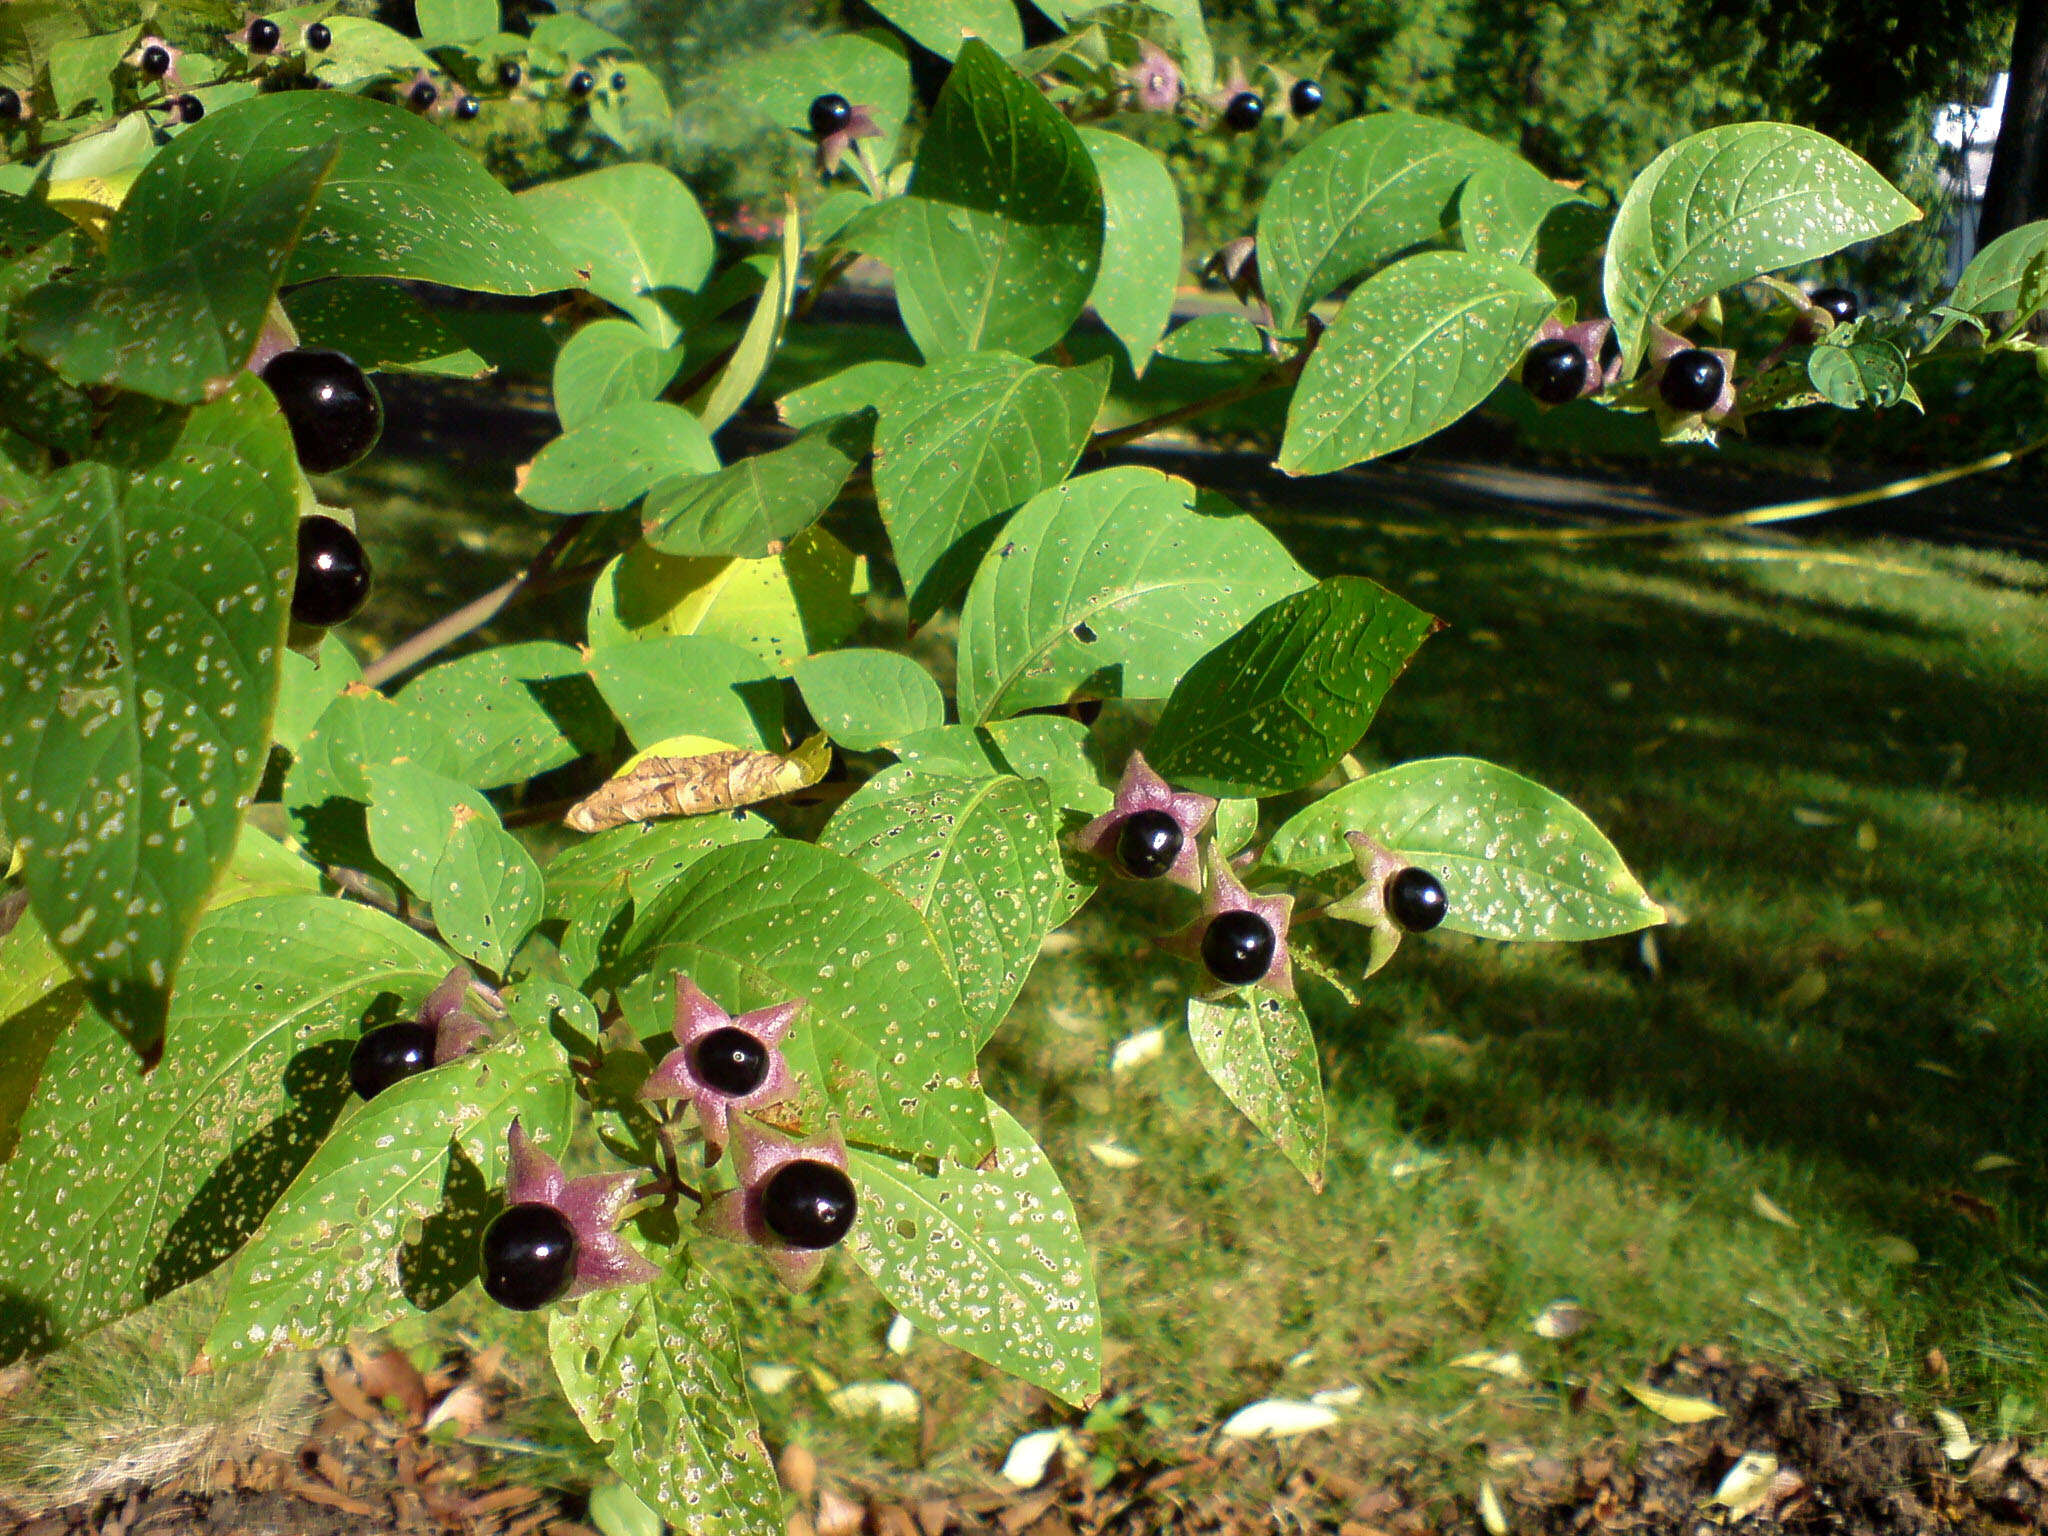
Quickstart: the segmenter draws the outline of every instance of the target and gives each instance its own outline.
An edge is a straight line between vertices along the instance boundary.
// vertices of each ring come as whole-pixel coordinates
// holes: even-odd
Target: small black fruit
[[[298,531],[298,564],[291,608],[293,619],[302,624],[324,628],[344,622],[361,609],[370,588],[371,570],[365,551],[353,531],[336,519],[317,514],[301,519]]]
[[[20,120],[23,111],[22,102],[19,94],[10,88],[0,87],[0,121],[11,122]]]
[[[1411,865],[1398,871],[1388,879],[1383,894],[1388,913],[1402,928],[1410,932],[1425,932],[1438,926],[1447,914],[1447,898],[1443,886],[1432,873]]]
[[[1117,866],[1131,878],[1147,880],[1166,874],[1179,856],[1185,842],[1181,825],[1168,812],[1158,809],[1136,811],[1126,818],[1118,829],[1115,849]]]
[[[1541,402],[1556,405],[1578,399],[1586,381],[1590,366],[1584,352],[1572,342],[1562,337],[1539,341],[1527,354],[1521,376],[1522,385]]]
[[[160,44],[152,44],[143,49],[140,58],[140,68],[143,74],[153,79],[163,77],[171,67],[172,60],[168,49]]]
[[[1817,290],[1808,297],[1812,304],[1828,313],[1837,324],[1847,324],[1855,320],[1860,312],[1860,306],[1856,294],[1845,288],[1831,287]]]
[[[1231,97],[1225,107],[1223,115],[1225,124],[1234,131],[1239,133],[1250,132],[1258,127],[1263,118],[1264,104],[1259,95],[1245,90]]]
[[[437,1033],[430,1025],[413,1022],[399,1022],[378,1026],[359,1038],[351,1055],[349,1071],[351,1084],[358,1097],[368,1100],[399,1082],[432,1067]]]
[[[291,429],[300,465],[310,473],[330,473],[357,462],[374,447],[381,432],[383,412],[380,398],[367,376],[349,357],[337,351],[301,348],[280,352],[265,365],[261,375],[277,399]]]
[[[476,97],[465,94],[457,98],[453,110],[458,119],[468,121],[475,119],[480,114],[481,106]]]
[[[567,1218],[550,1205],[530,1203],[510,1206],[488,1224],[482,1239],[480,1255],[483,1287],[487,1295],[506,1308],[523,1311],[537,1310],[564,1295],[574,1276],[577,1248],[574,1232]]]
[[[314,51],[325,51],[332,43],[332,31],[324,22],[315,22],[306,27],[305,40],[307,46]]]
[[[622,93],[628,88],[628,77],[622,72],[614,72],[610,78],[610,89],[615,93]]]
[[[694,1054],[696,1074],[717,1091],[730,1097],[740,1098],[756,1091],[767,1078],[770,1066],[768,1051],[761,1041],[747,1031],[734,1027],[723,1027],[710,1032],[697,1043]]]
[[[429,80],[417,80],[409,87],[406,100],[409,106],[416,111],[424,111],[432,107],[438,99],[439,93],[438,88]]]
[[[252,53],[267,54],[273,52],[281,42],[281,30],[276,22],[267,18],[258,18],[250,23],[247,32],[248,47]]]
[[[1659,383],[1659,392],[1666,404],[1674,410],[1688,413],[1706,411],[1719,399],[1726,377],[1725,367],[1719,358],[1702,349],[1686,349],[1671,355]]]
[[[204,104],[193,95],[186,94],[178,97],[171,104],[178,121],[187,124],[199,121],[205,114]]]
[[[523,77],[522,67],[518,61],[509,59],[500,62],[497,71],[497,77],[500,87],[509,91],[517,88]]]
[[[1316,81],[1304,78],[1296,80],[1290,89],[1289,104],[1292,115],[1298,118],[1305,118],[1317,112],[1324,103],[1324,92]]]
[[[589,70],[579,70],[571,75],[567,83],[567,89],[572,96],[580,98],[587,97],[595,87],[595,78]]]
[[[1201,953],[1204,964],[1212,976],[1228,985],[1243,986],[1259,982],[1271,969],[1276,947],[1276,937],[1270,924],[1255,911],[1223,911],[1210,921],[1201,939]]]
[[[781,1165],[768,1179],[761,1197],[761,1216],[770,1230],[792,1246],[807,1249],[825,1249],[839,1242],[851,1228],[856,1214],[856,1195],[851,1181],[843,1171],[825,1162],[799,1158]]]
[[[851,105],[843,95],[828,93],[815,98],[809,106],[808,119],[812,133],[820,139],[845,128],[852,114]]]

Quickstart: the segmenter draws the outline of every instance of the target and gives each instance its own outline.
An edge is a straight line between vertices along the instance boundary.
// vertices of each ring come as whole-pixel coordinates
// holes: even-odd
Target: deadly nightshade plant
[[[1629,933],[1664,917],[1605,837],[1567,800],[1499,766],[1455,757],[1370,769],[1354,755],[1384,694],[1433,629],[1428,615],[1360,577],[1315,579],[1250,512],[1113,451],[1146,432],[1061,345],[1091,309],[1136,371],[1164,347],[1215,386],[1166,420],[1267,389],[1288,399],[1277,464],[1316,475],[1406,448],[1525,376],[1542,399],[1642,411],[1683,440],[1815,397],[1869,409],[1910,399],[1912,369],[1960,325],[2014,350],[2036,295],[1987,248],[1940,311],[1855,320],[1818,292],[1799,310],[1815,333],[1751,363],[1713,344],[1705,316],[1918,212],[1846,149],[1788,124],[1728,124],[1672,146],[1609,208],[1563,194],[1505,145],[1408,113],[1331,122],[1317,91],[1268,65],[1291,146],[1249,229],[1215,264],[1249,307],[1223,328],[1169,338],[1184,233],[1171,166],[1125,130],[1133,112],[1256,129],[1269,102],[1218,70],[1196,6],[1096,13],[1084,38],[1013,61],[969,38],[922,113],[901,42],[853,32],[723,79],[719,107],[783,129],[806,184],[759,249],[728,254],[654,135],[674,120],[657,79],[581,16],[434,41],[432,55],[368,17],[206,29],[172,6],[76,49],[104,79],[0,69],[0,353],[35,390],[0,393],[0,760],[10,931],[0,937],[11,1038],[37,1042],[0,1189],[0,1363],[62,1345],[224,1265],[211,1361],[335,1344],[477,1285],[509,1306],[542,1310],[561,1387],[622,1478],[677,1528],[769,1536],[785,1517],[753,1416],[732,1302],[699,1236],[743,1243],[738,1283],[809,1283],[836,1252],[920,1328],[1075,1404],[1101,1391],[1103,1342],[1087,1245],[1057,1169],[976,1070],[1051,933],[1089,900],[1167,905],[1193,1052],[1231,1102],[1318,1188],[1327,1130],[1314,1020],[1410,940],[1559,941]],[[330,626],[374,599],[336,479],[378,440],[381,374],[459,380],[523,365],[437,295],[562,316],[550,381],[561,432],[507,479],[545,530],[498,590],[370,658]],[[554,131],[614,146],[602,167],[509,193],[460,142],[482,82]],[[850,351],[815,302],[859,256],[886,263],[916,364]],[[656,773],[659,820],[526,833],[567,770],[631,786]],[[476,647],[477,625],[535,593],[582,586],[581,627]],[[1598,285],[1552,263],[1551,217],[1607,221]],[[763,381],[790,337],[838,366],[774,402]],[[1365,164],[1420,198],[1339,198]],[[928,669],[907,642],[897,583],[946,663]],[[180,1155],[135,1161],[133,1126],[169,1127]],[[703,322],[738,307],[731,346],[700,349]],[[1139,741],[1109,787],[1100,743]]]

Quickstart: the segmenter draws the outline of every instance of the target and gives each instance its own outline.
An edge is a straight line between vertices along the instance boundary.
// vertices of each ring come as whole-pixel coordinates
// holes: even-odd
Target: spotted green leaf
[[[461,761],[460,778],[483,789],[513,784],[566,765],[582,754],[610,746],[616,729],[576,650],[556,642],[534,641],[472,653],[429,669],[409,683],[399,697],[416,712],[444,721]]]
[[[890,358],[870,358],[850,365],[779,398],[776,409],[787,426],[800,430],[837,415],[879,407],[882,401],[898,387],[919,374],[916,365]]]
[[[284,655],[278,701],[272,729],[272,741],[296,757],[304,740],[329,705],[349,684],[360,681],[361,667],[343,641],[330,630],[310,656],[289,648]]]
[[[809,428],[782,447],[747,456],[732,466],[707,474],[690,474],[657,485],[646,498],[641,511],[644,541],[667,555],[766,557],[821,517],[868,450],[873,420],[863,413],[829,419]]]
[[[1281,599],[1193,665],[1177,685],[1145,746],[1146,761],[1176,786],[1224,796],[1257,797],[1302,789],[1329,773],[1362,736],[1388,689],[1433,627],[1433,618],[1365,578],[1340,575]]]
[[[308,54],[312,76],[328,88],[337,90],[386,77],[408,76],[434,67],[433,60],[424,53],[417,41],[392,27],[365,17],[331,13],[325,20],[332,40],[324,51]]]
[[[1643,354],[1649,326],[1736,284],[1803,262],[1815,260],[1918,219],[1921,213],[1863,160],[1821,133],[1788,124],[1755,122],[1711,128],[1666,149],[1638,176],[1621,202],[1609,240],[1603,280],[1607,308],[1630,368]]]
[[[424,895],[432,906],[435,922],[447,944],[459,954],[490,971],[502,974],[513,951],[542,916],[543,883],[541,872],[523,846],[491,815],[458,812]]]
[[[1102,1331],[1092,1266],[1073,1206],[1049,1160],[1024,1128],[999,1106],[990,1106],[996,1149],[992,1167],[948,1167],[928,1178],[901,1162],[857,1149],[848,1157],[860,1200],[860,1215],[846,1241],[847,1250],[899,1312],[936,1336],[1076,1406],[1092,1402],[1101,1391]]]
[[[1199,1061],[1231,1102],[1286,1156],[1314,1189],[1322,1189],[1327,1117],[1316,1042],[1300,1002],[1258,989],[1246,989],[1219,999],[1190,998],[1188,1009],[1189,1034]]]
[[[874,8],[924,46],[948,59],[961,52],[965,39],[979,39],[1000,54],[1013,54],[1023,49],[1023,37],[1014,6],[1006,0],[883,0]]]
[[[909,900],[924,915],[955,978],[962,1002],[977,1022],[977,1047],[996,1031],[1023,986],[1045,937],[1077,905],[1062,866],[1058,815],[1044,783],[1005,775],[971,779],[896,766],[870,779],[833,816],[819,836],[820,846],[845,854]]]
[[[747,1390],[734,1307],[718,1282],[679,1250],[662,1276],[647,1285],[595,1292],[549,1316],[549,1351],[560,1386],[592,1439],[609,1445],[608,1465],[674,1529],[698,1536],[775,1536],[783,1530],[781,1495]]]
[[[611,828],[564,848],[545,868],[545,916],[565,921],[560,950],[572,976],[588,977],[604,959],[607,936],[628,905],[643,906],[695,862],[716,848],[769,835],[769,825],[758,817],[744,813],[629,824]]]
[[[177,965],[263,771],[288,617],[287,596],[296,562],[296,472],[289,434],[262,384],[249,377],[215,404],[193,412],[170,458],[130,478],[87,464],[52,479],[41,501],[0,521],[0,567],[11,573],[0,606],[0,804],[27,859],[25,875],[34,910],[103,1013],[148,1060],[157,1050]]]
[[[1041,494],[1017,512],[983,560],[963,606],[957,693],[962,720],[978,724],[1036,706],[1063,703],[1085,684],[1115,697],[1164,697],[1199,656],[1276,599],[1309,584],[1305,573],[1257,521],[1189,483],[1148,469],[1125,467],[1079,476]]]
[[[1297,813],[1278,829],[1265,856],[1271,863],[1307,876],[1349,865],[1353,856],[1342,834],[1356,829],[1440,878],[1450,900],[1444,927],[1500,940],[1587,940],[1633,931],[1665,921],[1664,910],[1649,898],[1606,837],[1569,801],[1511,771],[1479,760],[1453,757],[1410,762],[1346,785]]]
[[[1179,195],[1171,176],[1156,154],[1121,135],[1085,126],[1078,131],[1093,160],[1102,189],[1105,211],[1104,245],[1091,303],[1123,347],[1135,375],[1142,376],[1167,326],[1180,276],[1184,240]]]
[[[526,469],[516,491],[522,501],[540,511],[565,514],[621,509],[675,476],[716,472],[719,466],[716,451],[703,424],[688,411],[663,401],[631,401],[610,405],[549,442]]]
[[[644,751],[665,740],[684,735],[702,736],[736,746],[782,748],[782,698],[768,666],[755,654],[731,642],[703,635],[658,636],[599,648],[591,662],[591,676],[637,748]]]
[[[1510,372],[1556,307],[1555,297],[1533,272],[1501,257],[1450,251],[1421,253],[1380,271],[1353,291],[1306,364],[1290,404],[1277,465],[1288,474],[1324,474],[1391,452],[1447,427],[1481,403]]]
[[[763,285],[747,323],[719,374],[690,402],[707,431],[716,432],[732,418],[759,386],[776,354],[793,307],[802,255],[801,223],[792,209],[784,218],[781,243],[763,277]]]
[[[518,195],[522,210],[579,265],[589,269],[589,289],[633,318],[657,346],[667,348],[679,339],[680,331],[663,298],[681,299],[702,287],[716,253],[711,230],[692,192],[674,173],[654,164],[635,163],[607,167],[569,178],[544,182]]]
[[[83,1023],[59,1036],[22,1123],[19,1148],[0,1174],[0,1263],[0,1360],[61,1345],[206,1273],[237,1252],[323,1138],[347,1095],[347,1056],[359,1022],[375,1004],[384,1018],[415,1008],[447,971],[448,956],[414,931],[377,912],[327,896],[299,894],[252,899],[210,912],[195,936],[174,996],[165,1053],[153,1072],[139,1076],[97,1029]]]
[[[915,661],[898,653],[865,647],[826,652],[797,662],[793,674],[805,704],[820,727],[838,744],[859,751],[872,751],[920,731],[945,724],[945,702],[935,679]]]
[[[564,429],[577,427],[615,404],[655,400],[674,376],[683,358],[680,348],[658,346],[636,322],[604,318],[581,327],[561,349],[553,369],[552,392],[555,411]]]
[[[428,47],[446,43],[473,43],[499,31],[500,0],[417,0],[415,11],[422,41]]]
[[[488,801],[477,791],[459,781],[409,763],[371,765],[365,772],[372,797],[366,818],[371,845],[381,863],[398,877],[416,895],[426,897],[443,853],[454,830],[453,809],[461,805],[470,816],[496,816]]]
[[[837,1114],[847,1139],[906,1156],[945,1156],[973,1164],[989,1150],[989,1129],[975,1071],[976,1026],[963,1007],[944,956],[918,909],[850,859],[803,842],[774,838],[715,851],[693,864],[638,916],[619,972],[639,977],[635,1000],[645,1020],[665,1029],[675,973],[685,973],[733,1012],[802,997],[808,1000],[784,1046],[791,1064],[808,1085],[800,1108],[817,1124],[818,1096]]]
[[[1044,366],[1007,352],[983,351],[943,358],[917,371],[881,401],[875,439],[875,493],[916,622],[926,620],[959,591],[995,536],[1000,518],[1040,491],[1059,483],[1076,462],[1106,395],[1110,373],[1107,359],[1081,369]]]
[[[340,280],[297,288],[283,300],[301,345],[342,351],[368,370],[468,379],[480,378],[492,371],[492,365],[465,344],[424,306],[397,284],[382,281]]]
[[[1458,191],[1458,222],[1462,247],[1474,253],[1496,255],[1528,266],[1537,259],[1540,233],[1549,214],[1569,202],[1592,206],[1574,190],[1554,181],[1520,159],[1506,156],[1477,167]]]
[[[1202,365],[1243,362],[1265,358],[1264,338],[1258,326],[1242,314],[1200,315],[1174,327],[1159,348],[1159,354],[1174,361]]]
[[[892,750],[924,773],[942,773],[979,779],[996,773],[1046,781],[1058,806],[1095,816],[1109,809],[1114,797],[1102,781],[1102,769],[1094,759],[1088,729],[1072,718],[1055,715],[1034,715],[991,721],[981,726],[959,725],[936,726],[899,740]]]
[[[1907,357],[1895,343],[1879,338],[1849,340],[1841,344],[1823,343],[1812,348],[1807,359],[1807,375],[1812,386],[1829,402],[1841,408],[1883,407],[1898,403],[1908,390]]]
[[[2029,271],[2048,250],[2048,220],[2028,223],[2001,235],[1977,252],[1963,272],[1948,300],[1949,307],[1980,316],[2009,313],[2013,324],[2028,318],[2022,311],[2022,290]]]
[[[369,770],[381,764],[410,763],[456,779],[462,773],[462,756],[438,720],[406,703],[395,701],[357,684],[329,703],[301,743],[283,784],[282,799],[292,818],[294,832],[317,860],[376,872],[378,867],[367,837],[365,809],[373,799]]]

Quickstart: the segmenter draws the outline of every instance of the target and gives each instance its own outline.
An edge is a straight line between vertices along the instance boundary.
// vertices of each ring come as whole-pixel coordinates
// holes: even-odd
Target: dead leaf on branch
[[[571,829],[590,834],[620,825],[668,817],[702,815],[759,803],[818,783],[830,765],[830,744],[821,733],[810,738],[789,754],[743,749],[686,738],[658,745],[628,762],[612,779],[570,809],[563,820]],[[663,749],[686,744],[711,748],[675,753]]]

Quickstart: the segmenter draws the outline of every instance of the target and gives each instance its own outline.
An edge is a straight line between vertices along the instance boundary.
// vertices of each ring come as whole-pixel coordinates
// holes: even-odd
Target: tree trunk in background
[[[2019,0],[2007,95],[1978,227],[1978,249],[1998,236],[2028,222],[2048,217],[2048,0]]]

